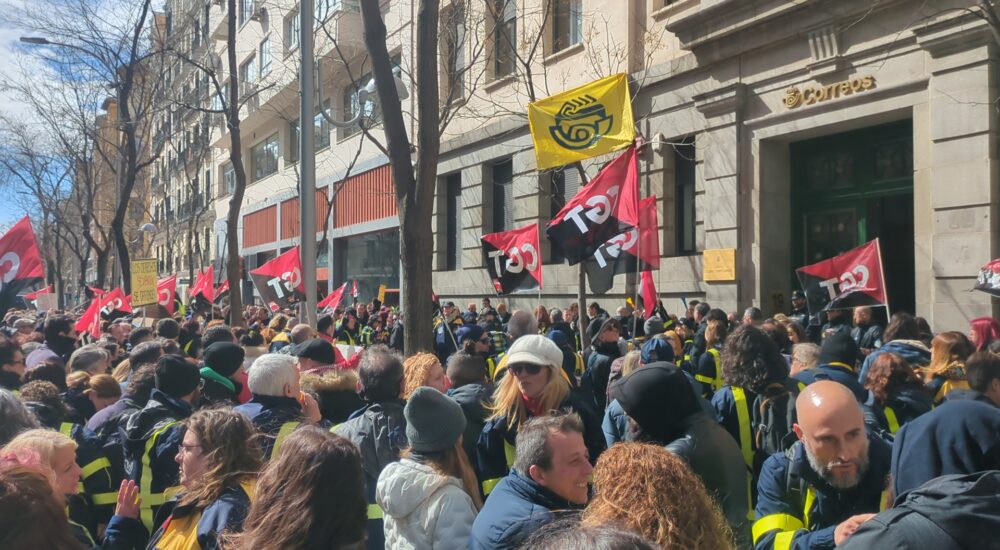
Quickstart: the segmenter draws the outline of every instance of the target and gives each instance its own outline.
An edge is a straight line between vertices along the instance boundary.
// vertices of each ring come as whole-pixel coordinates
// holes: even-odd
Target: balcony
[[[225,41],[228,37],[228,15],[226,11],[226,4],[224,0],[213,2],[213,6],[210,11],[210,21],[208,26],[211,30],[211,39],[219,41]]]

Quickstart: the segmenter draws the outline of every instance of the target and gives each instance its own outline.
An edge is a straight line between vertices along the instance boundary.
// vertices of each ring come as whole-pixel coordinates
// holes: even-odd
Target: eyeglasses
[[[491,338],[487,336],[484,336],[478,340],[480,343],[487,344],[491,343]]]
[[[178,447],[186,453],[190,453],[195,449],[199,449],[202,447],[199,445],[188,445],[182,444]]]
[[[541,365],[528,363],[519,363],[517,364],[511,365],[508,367],[511,372],[516,375],[520,374],[522,371],[529,375],[536,375],[540,373],[543,367]]]

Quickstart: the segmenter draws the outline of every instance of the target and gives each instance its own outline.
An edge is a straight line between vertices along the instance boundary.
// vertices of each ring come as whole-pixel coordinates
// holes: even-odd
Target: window
[[[239,0],[239,21],[241,25],[247,23],[252,17],[254,13],[254,0]]]
[[[328,99],[322,102],[322,111],[318,109],[314,117],[314,144],[315,150],[319,150],[329,146],[330,142],[331,126],[327,119],[321,113],[326,112],[327,116],[332,117],[331,106],[330,100]]]
[[[447,12],[445,23],[445,30],[442,42],[445,51],[446,67],[445,75],[447,80],[443,89],[445,93],[445,98],[457,99],[464,97],[464,83],[466,32],[465,25],[465,10],[460,6],[456,6]]]
[[[206,170],[204,173],[205,183],[204,190],[205,188],[204,199],[204,207],[207,209],[210,203],[210,196],[212,184],[211,183],[211,170]]]
[[[579,171],[574,168],[566,168],[559,170],[549,172],[550,182],[550,219],[554,218],[558,212],[578,193],[580,186],[580,178]],[[565,259],[563,252],[556,242],[552,240],[551,253],[551,263],[562,263]]]
[[[492,232],[500,232],[509,230],[513,228],[513,166],[512,159],[508,159],[492,164],[492,211],[493,215],[492,222]]]
[[[253,176],[252,181],[257,181],[276,172],[278,167],[278,134],[276,133],[251,148],[251,152],[252,172]]]
[[[206,3],[203,8],[202,25],[202,29],[201,33],[205,41],[208,41],[210,34],[209,30],[210,20],[210,9],[211,5],[210,3]]]
[[[211,234],[209,228],[204,228],[204,261],[211,257]]]
[[[696,203],[695,199],[696,183],[695,172],[696,155],[694,142],[690,138],[681,143],[674,146],[675,176],[676,230],[676,249],[678,255],[689,255],[697,252],[696,235]]]
[[[261,42],[259,48],[259,64],[260,66],[259,77],[262,78],[271,72],[271,53],[270,34],[267,34]]]
[[[289,122],[289,129],[288,127],[289,137],[288,141],[289,147],[287,157],[289,161],[293,163],[299,160],[300,147],[299,130],[299,119],[294,120]]]
[[[286,50],[290,52],[298,48],[300,36],[300,21],[298,12],[294,12],[285,18],[285,42]]]
[[[225,194],[231,194],[235,191],[236,183],[235,171],[233,166],[231,163],[227,163],[223,169],[223,177],[225,188],[224,187]]]
[[[582,29],[583,23],[582,0],[553,0],[551,5],[552,53],[558,52],[574,45],[582,43]]]
[[[516,29],[516,0],[493,0],[494,29],[493,36],[493,78],[500,78],[512,74],[515,68],[517,36]]]
[[[446,218],[445,237],[445,269],[449,271],[458,270],[461,266],[462,199],[461,195],[462,191],[461,173],[448,175],[445,179],[445,214]]]
[[[256,58],[252,56],[240,66],[240,73],[241,95],[246,96],[253,92],[255,88],[255,83],[257,78],[256,63]]]

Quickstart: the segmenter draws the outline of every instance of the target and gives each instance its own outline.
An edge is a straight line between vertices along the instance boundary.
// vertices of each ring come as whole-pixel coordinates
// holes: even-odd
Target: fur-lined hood
[[[358,380],[358,375],[354,370],[338,369],[331,369],[320,374],[303,374],[301,378],[301,384],[304,389],[311,390],[319,393],[350,390],[351,391],[356,391]]]

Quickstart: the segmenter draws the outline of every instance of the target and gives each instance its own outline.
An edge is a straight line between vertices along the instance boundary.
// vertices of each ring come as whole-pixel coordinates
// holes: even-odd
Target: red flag
[[[538,223],[505,232],[488,234],[481,237],[485,261],[489,275],[498,294],[506,294],[524,292],[535,292],[542,288],[542,262],[540,253]]]
[[[355,298],[357,298],[359,294],[358,289],[358,284],[357,280],[354,280],[353,283],[351,295]]]
[[[347,288],[347,284],[346,282],[331,293],[317,304],[319,310],[322,311],[326,309],[335,310],[339,305]]]
[[[101,301],[100,297],[95,297],[91,302],[87,309],[76,322],[75,328],[78,333],[89,333],[95,338],[100,337],[100,317]]]
[[[214,269],[211,265],[204,271],[200,271],[194,283],[189,290],[191,296],[196,297],[200,296],[210,303],[214,301],[215,294],[214,285]]]
[[[25,216],[0,238],[0,313],[12,307],[14,300],[19,293],[35,285],[41,284],[44,280],[44,267],[29,218]]]
[[[594,254],[586,263],[587,278],[592,294],[603,294],[612,288],[615,276],[627,273],[658,269],[660,259],[658,218],[656,210],[656,196],[651,196],[640,201],[639,214],[640,224],[609,240],[596,250]]]
[[[820,311],[832,309],[846,309],[861,306],[886,305],[887,301],[881,258],[879,240],[875,239],[862,246],[826,260],[796,270],[797,276],[806,295],[810,315],[817,315]]]
[[[165,309],[168,315],[173,316],[175,309],[176,288],[177,278],[176,273],[170,276],[158,281],[157,285],[158,301],[159,306]]]
[[[639,226],[638,203],[638,167],[635,148],[631,147],[612,161],[587,185],[556,214],[547,226],[546,231],[549,239],[562,250],[570,265],[574,265],[593,256],[596,250],[609,240]]]
[[[657,293],[652,272],[647,270],[641,273],[639,296],[642,300],[647,317],[651,314],[652,310],[656,307],[657,301]]]
[[[130,303],[129,297],[125,295],[121,288],[117,287],[101,297],[101,315],[109,315],[115,312],[119,312],[127,314],[134,313]]]
[[[296,246],[260,267],[250,272],[252,280],[263,300],[271,310],[275,311],[305,297],[305,289],[302,278],[302,272],[300,254],[300,248]]]
[[[230,289],[228,279],[227,277],[218,287],[215,291],[214,303],[218,304],[222,299],[224,297],[229,293]]]
[[[639,224],[640,228],[639,235],[639,248],[638,253],[643,264],[643,270],[659,270],[660,254],[659,231],[657,209],[657,198],[654,194],[639,202]]]
[[[37,299],[39,295],[45,294],[49,294],[54,292],[54,285],[51,284],[44,288],[24,295],[24,299],[29,301],[33,301]]]

